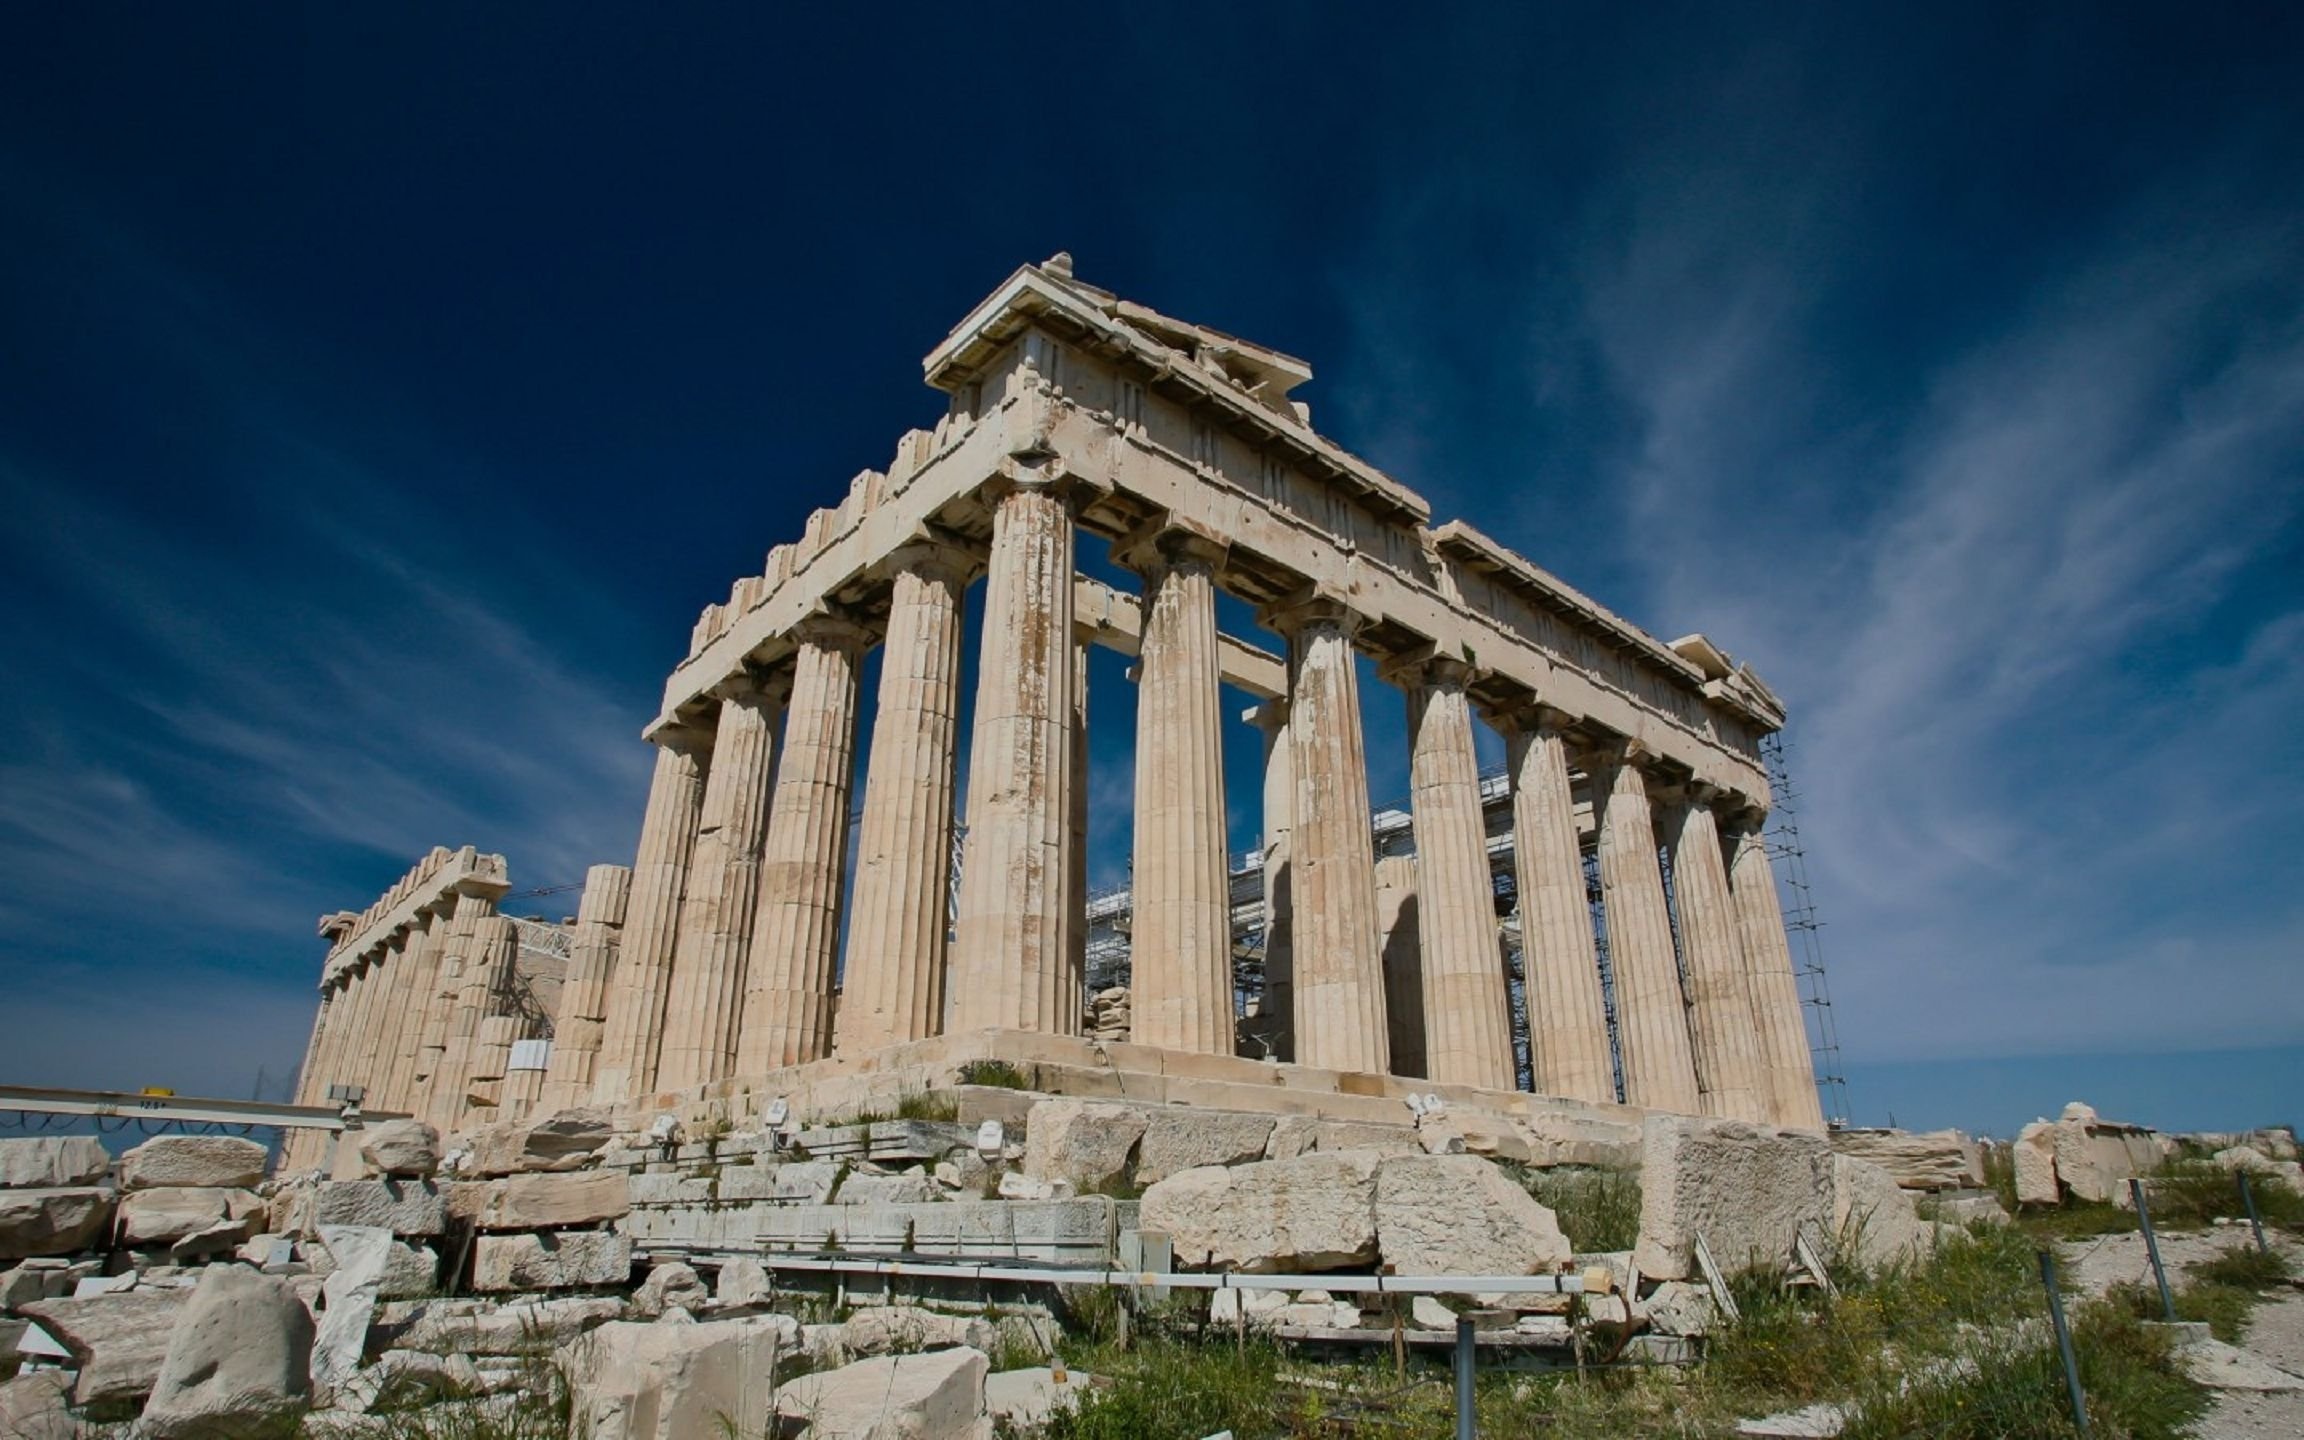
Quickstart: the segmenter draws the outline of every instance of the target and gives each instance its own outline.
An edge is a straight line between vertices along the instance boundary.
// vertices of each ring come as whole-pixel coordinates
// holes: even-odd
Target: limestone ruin
[[[357,1084],[369,1109],[416,1114],[447,1131],[574,1104],[742,1121],[772,1096],[819,1104],[948,1082],[971,1060],[1114,1069],[1187,1085],[1399,1101],[1423,1083],[1488,1113],[1527,1114],[1522,1095],[1817,1129],[1822,1123],[1796,981],[1762,834],[1768,790],[1758,746],[1785,716],[1765,684],[1700,634],[1666,644],[1618,617],[1319,435],[1290,393],[1311,375],[1296,358],[1153,311],[1077,280],[1062,256],[1014,273],[923,361],[950,408],[933,432],[915,431],[701,617],[647,734],[657,757],[634,863],[590,872],[553,1014],[509,1006],[518,939],[493,906],[508,888],[500,858],[437,850],[364,914],[323,920],[331,945],[300,1101]],[[1085,885],[1085,646],[1136,656],[1135,831],[1130,890],[1091,901]],[[1370,814],[1356,656],[1369,657],[1408,705],[1413,799],[1403,825]],[[1228,722],[1259,726],[1266,756],[1260,850],[1228,865],[1222,743]],[[863,655],[883,646],[853,876],[846,873]],[[1083,535],[1143,578],[1132,597],[1075,571]],[[1219,593],[1251,604],[1287,655],[1218,630]],[[1475,714],[1508,739],[1508,780],[1486,785],[1475,756]],[[977,673],[962,675],[962,597],[978,575],[984,590]],[[975,686],[965,811],[956,799],[963,683]],[[549,1035],[548,1070],[514,1066],[514,1047]],[[1239,722],[1226,717],[1225,684],[1259,701]]]

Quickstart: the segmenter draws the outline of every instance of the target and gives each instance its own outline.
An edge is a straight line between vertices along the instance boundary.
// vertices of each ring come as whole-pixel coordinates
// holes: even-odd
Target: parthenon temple
[[[933,1077],[969,1057],[1165,1079],[1167,1103],[1274,1090],[1301,1097],[1443,1093],[1503,1106],[1511,1095],[1821,1127],[1800,994],[1763,830],[1770,793],[1760,747],[1785,714],[1759,677],[1699,634],[1664,643],[1322,437],[1292,393],[1311,373],[1291,356],[1147,309],[1076,279],[1060,255],[1012,274],[924,359],[927,382],[950,399],[933,431],[914,431],[700,618],[646,734],[655,762],[632,864],[593,866],[572,925],[529,938],[496,908],[512,887],[500,856],[436,850],[363,915],[336,914],[300,1101],[359,1085],[370,1109],[418,1114],[447,1130],[542,1109],[591,1106],[638,1116]],[[1098,645],[1134,656],[1133,849],[1124,890],[1090,895],[1086,651]],[[1409,790],[1405,811],[1371,808],[1361,661],[1406,706]],[[1261,732],[1261,793],[1226,797],[1226,727]],[[1248,606],[1272,646],[1220,629],[1220,595]],[[1081,547],[1101,543],[1135,593],[1080,573]],[[1126,985],[1124,1034],[1090,1027],[1092,1000]],[[523,949],[564,956],[565,983],[524,983]],[[1260,809],[1257,845],[1233,858],[1227,817]],[[1505,765],[1483,774],[1475,725],[1503,737]],[[870,648],[881,648],[868,729],[861,695]]]

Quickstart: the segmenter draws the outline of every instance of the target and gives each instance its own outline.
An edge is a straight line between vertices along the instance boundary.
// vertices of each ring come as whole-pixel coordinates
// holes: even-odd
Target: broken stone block
[[[2011,1149],[2017,1202],[2021,1205],[2035,1204],[2052,1206],[2060,1203],[2062,1194],[2056,1167],[2055,1126],[2048,1121],[2035,1121],[2023,1127]]]
[[[337,1388],[332,1408],[356,1414],[367,1414],[382,1408],[410,1409],[429,1403],[480,1393],[484,1387],[479,1367],[463,1354],[437,1355],[411,1350],[389,1350],[376,1363],[361,1370]]]
[[[1151,1187],[1143,1196],[1140,1228],[1169,1234],[1179,1265],[1262,1273],[1332,1269],[1373,1261],[1377,1252],[1374,1213],[1376,1174],[1381,1157],[1370,1151],[1336,1151],[1232,1167],[1201,1167],[1181,1172]]]
[[[770,1420],[778,1362],[797,1347],[799,1326],[787,1317],[769,1316],[698,1324],[611,1322],[560,1349],[554,1357],[571,1394],[570,1435],[578,1440],[715,1440],[773,1432]]]
[[[486,1177],[545,1171],[563,1171],[586,1167],[596,1153],[607,1147],[615,1134],[608,1110],[579,1109],[560,1112],[553,1115],[493,1125],[472,1135],[464,1174]]]
[[[310,1398],[310,1365],[315,1333],[313,1320],[286,1281],[230,1264],[206,1267],[168,1338],[165,1357],[137,1429],[157,1440],[245,1431],[304,1409]]]
[[[465,1354],[479,1356],[531,1356],[539,1345],[563,1345],[598,1326],[622,1318],[626,1308],[622,1299],[605,1297],[564,1297],[479,1309],[467,1302],[434,1301],[407,1308],[409,1313],[377,1328],[392,1347],[441,1354]]]
[[[654,1264],[632,1298],[632,1309],[641,1318],[654,1319],[675,1308],[693,1311],[710,1301],[710,1293],[695,1270],[685,1262],[671,1261]]]
[[[860,1309],[840,1326],[838,1345],[845,1354],[857,1357],[965,1346],[986,1349],[995,1341],[995,1326],[978,1317],[941,1314],[910,1306],[878,1306]]]
[[[15,1440],[79,1440],[83,1428],[68,1407],[74,1376],[60,1369],[24,1373],[0,1383],[0,1435]]]
[[[1640,1235],[1633,1259],[1641,1273],[1655,1279],[1686,1279],[1695,1274],[1694,1243],[1701,1233],[1717,1263],[1727,1272],[1781,1265],[1791,1257],[1793,1238],[1802,1224],[1812,1224],[1827,1237],[1831,1232],[1828,1140],[1821,1132],[1777,1130],[1737,1121],[1651,1113],[1644,1124]]]
[[[625,1216],[631,1209],[628,1174],[618,1169],[579,1172],[518,1174],[510,1177],[494,1188],[477,1221],[483,1228],[495,1230],[550,1229],[599,1224]]]
[[[1938,1197],[1934,1202],[1933,1213],[1936,1220],[1946,1224],[1965,1226],[1980,1224],[2003,1226],[2012,1223],[2012,1218],[1997,1196],[1989,1192]]]
[[[1673,1336],[1703,1337],[1709,1334],[1717,1319],[1717,1310],[1708,1287],[1702,1284],[1682,1281],[1667,1281],[1659,1285],[1640,1307],[1656,1333]]]
[[[237,1137],[169,1135],[152,1138],[121,1156],[121,1186],[130,1191],[162,1187],[253,1189],[262,1181],[267,1161],[266,1148],[253,1141]]]
[[[1274,1117],[1192,1109],[1153,1111],[1142,1135],[1135,1171],[1136,1182],[1147,1185],[1187,1169],[1207,1166],[1245,1164],[1263,1159],[1274,1128]]]
[[[1094,1376],[1075,1371],[1058,1371],[1042,1365],[987,1375],[985,1383],[985,1404],[988,1415],[1012,1432],[1038,1433],[1057,1414],[1075,1409],[1083,1392],[1097,1383]]]
[[[2158,1136],[2147,1128],[2104,1121],[2087,1105],[2073,1101],[2052,1129],[2057,1180],[2078,1200],[2128,1204],[2127,1180],[2152,1171],[2165,1156]]]
[[[1886,1168],[1836,1152],[1828,1159],[1832,1201],[1830,1237],[1840,1257],[1871,1270],[1922,1259],[1933,1250],[1934,1228],[1929,1222],[1920,1218],[1911,1195]]]
[[[723,1263],[717,1276],[713,1296],[714,1303],[725,1308],[763,1306],[769,1303],[772,1295],[772,1283],[764,1266],[757,1260],[740,1255]]]
[[[1436,1297],[1427,1295],[1416,1295],[1411,1298],[1409,1321],[1415,1328],[1437,1330],[1454,1330],[1456,1313]]]
[[[96,1138],[84,1136],[38,1136],[0,1139],[0,1188],[68,1188],[94,1184],[104,1178],[111,1164],[110,1155]]]
[[[151,1391],[166,1355],[169,1337],[192,1292],[185,1289],[136,1288],[85,1297],[44,1300],[25,1306],[22,1313],[71,1351],[79,1373],[73,1392],[74,1404],[84,1406],[139,1399]]]
[[[429,1179],[437,1172],[441,1158],[440,1136],[435,1128],[414,1118],[381,1122],[360,1132],[359,1154],[372,1177]]]
[[[1377,1238],[1381,1259],[1398,1275],[1527,1275],[1554,1271],[1571,1259],[1572,1249],[1552,1213],[1489,1161],[1469,1154],[1386,1157],[1378,1167],[1374,1199]]]
[[[429,1237],[444,1234],[448,1225],[447,1206],[442,1188],[429,1181],[372,1179],[366,1180],[325,1181],[296,1193],[288,1223],[274,1225],[285,1232],[302,1233],[308,1226],[331,1225],[380,1228],[402,1237]],[[301,1207],[309,1207],[308,1212],[298,1213]]]
[[[856,1205],[913,1204],[940,1200],[943,1194],[933,1178],[924,1174],[879,1175],[852,1173],[843,1180],[837,1193],[838,1203]]]
[[[963,1347],[928,1353],[871,1359],[802,1377],[785,1386],[775,1402],[777,1415],[807,1424],[810,1440],[975,1440],[982,1434],[988,1359],[981,1351]]]
[[[1135,1106],[1070,1099],[1054,1099],[1033,1104],[1027,1125],[1024,1173],[1046,1181],[1068,1181],[1077,1192],[1108,1192],[1129,1183],[1134,1149],[1146,1130],[1146,1112]]]
[[[0,1260],[69,1255],[100,1242],[115,1212],[112,1192],[98,1188],[0,1189]]]
[[[420,1298],[434,1293],[439,1287],[439,1255],[431,1246],[394,1240],[387,1246],[376,1293],[379,1300]],[[324,1279],[337,1269],[332,1251],[323,1245],[312,1245],[306,1251],[311,1273]]]
[[[119,1201],[119,1242],[130,1247],[172,1245],[197,1234],[216,1231],[217,1227],[239,1227],[228,1243],[216,1247],[229,1250],[259,1231],[264,1220],[264,1201],[248,1190],[208,1187],[165,1187],[130,1191]]]
[[[1929,1191],[1959,1189],[1984,1185],[1980,1150],[1974,1141],[1957,1129],[1918,1133],[1884,1129],[1835,1131],[1829,1135],[1834,1152],[1883,1167],[1903,1188]]]
[[[723,1168],[717,1177],[716,1198],[726,1201],[753,1201],[764,1200],[817,1205],[828,1201],[843,1169],[837,1160],[730,1166]]]
[[[382,1227],[329,1225],[320,1228],[321,1240],[330,1253],[335,1269],[321,1282],[324,1304],[312,1351],[311,1374],[314,1385],[327,1392],[352,1377],[360,1365],[392,1243],[391,1233]]]
[[[1252,1328],[1276,1323],[1275,1317],[1292,1302],[1286,1292],[1275,1290],[1225,1288],[1214,1291],[1211,1296],[1210,1319],[1212,1324],[1230,1326],[1244,1323]]]
[[[631,1238],[618,1233],[594,1231],[553,1234],[481,1235],[474,1241],[473,1288],[478,1291],[535,1290],[628,1285],[633,1262]]]

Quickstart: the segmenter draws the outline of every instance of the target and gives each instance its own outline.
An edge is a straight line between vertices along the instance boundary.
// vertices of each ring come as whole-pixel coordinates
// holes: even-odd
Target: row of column
[[[510,1053],[526,1022],[506,1007],[518,951],[518,930],[495,910],[499,885],[484,883],[458,888],[419,910],[409,924],[344,968],[324,987],[296,1093],[296,1104],[326,1105],[331,1086],[359,1086],[365,1111],[411,1113],[451,1130],[498,1103]],[[317,1162],[318,1135],[305,1133],[290,1145],[289,1163],[298,1166]]]
[[[586,1057],[593,1099],[613,1101],[961,1030],[997,1027],[1077,1034],[1081,1001],[1081,679],[1073,620],[1074,517],[1057,488],[1025,476],[995,485],[958,914],[946,946],[965,555],[927,543],[895,556],[876,723],[868,759],[842,999],[834,1012],[859,661],[869,636],[844,619],[823,615],[796,629],[790,670],[725,685],[711,734],[663,734],[595,1055]],[[1682,981],[1648,791],[1635,753],[1578,761],[1592,771],[1626,1101],[1659,1108],[1811,1123],[1816,1107],[1780,918],[1756,833],[1722,834],[1702,793],[1668,815],[1687,982]],[[1156,530],[1118,552],[1145,579],[1136,769],[1132,1009],[1139,1043],[1229,1055],[1234,1037],[1215,591],[1223,548],[1207,536]],[[1268,616],[1289,642],[1289,701],[1268,708],[1267,871],[1276,943],[1266,959],[1270,1000],[1288,1008],[1299,1064],[1382,1073],[1391,1068],[1352,612],[1317,599]],[[1425,1070],[1435,1080],[1509,1089],[1514,1077],[1506,981],[1495,919],[1465,665],[1433,656],[1394,670],[1410,699]],[[1539,710],[1501,720],[1512,742],[1515,836],[1539,1090],[1604,1102],[1617,1098],[1600,977],[1581,869],[1562,718]]]

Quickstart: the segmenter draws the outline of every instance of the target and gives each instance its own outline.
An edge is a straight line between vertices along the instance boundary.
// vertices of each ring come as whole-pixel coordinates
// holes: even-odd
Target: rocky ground
[[[2289,1440],[2304,1435],[2304,1381],[2299,1381],[2299,1389],[2283,1392],[2221,1391],[2195,1433],[2203,1440]],[[2285,1370],[2304,1377],[2304,1293],[2290,1293],[2258,1309],[2242,1342],[2249,1352]]]

